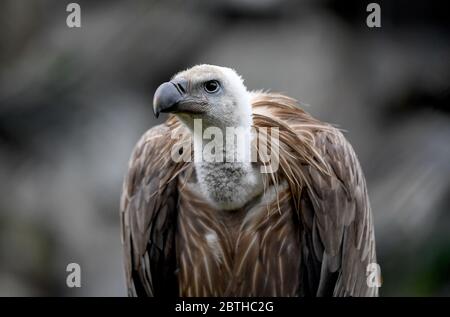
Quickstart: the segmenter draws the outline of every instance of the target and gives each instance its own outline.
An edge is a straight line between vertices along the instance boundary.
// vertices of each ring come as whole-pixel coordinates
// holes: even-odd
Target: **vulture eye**
[[[211,80],[204,83],[204,88],[207,93],[213,93],[217,92],[220,88],[220,85],[218,81],[216,80]]]

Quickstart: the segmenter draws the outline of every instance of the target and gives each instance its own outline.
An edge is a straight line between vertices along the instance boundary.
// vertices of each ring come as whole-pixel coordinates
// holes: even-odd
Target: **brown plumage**
[[[279,169],[276,173],[263,174],[264,192],[236,210],[222,210],[203,197],[197,188],[197,180],[194,162],[173,162],[169,154],[181,141],[170,137],[173,130],[181,132],[183,142],[191,142],[191,133],[173,114],[165,123],[148,130],[135,147],[124,184],[121,205],[122,237],[125,253],[126,278],[129,295],[164,296],[377,296],[377,288],[367,286],[367,264],[376,262],[373,222],[364,177],[355,153],[340,131],[315,119],[298,107],[294,99],[278,94],[252,93],[251,101],[254,127],[279,127]]]

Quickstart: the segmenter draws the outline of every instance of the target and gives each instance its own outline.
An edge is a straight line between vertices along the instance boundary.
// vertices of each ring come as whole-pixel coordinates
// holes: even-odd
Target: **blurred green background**
[[[235,68],[245,79],[248,88],[283,92],[309,105],[306,110],[321,119],[342,127],[358,154],[366,175],[375,219],[378,258],[383,274],[382,296],[450,296],[450,119],[449,115],[450,51],[450,9],[445,1],[380,1],[382,28],[371,29],[366,26],[366,7],[369,1],[296,0],[143,1],[77,1],[81,6],[81,28],[67,28],[66,23],[68,1],[44,0],[2,0],[0,7],[0,296],[125,296],[119,228],[119,202],[122,180],[132,148],[141,134],[156,123],[150,106],[155,87],[178,71],[198,63],[211,63]],[[82,271],[82,288],[66,288],[66,265],[72,262],[80,263]]]

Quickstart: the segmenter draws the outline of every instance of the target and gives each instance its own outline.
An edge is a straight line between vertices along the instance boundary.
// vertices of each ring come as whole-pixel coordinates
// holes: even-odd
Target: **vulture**
[[[167,121],[146,131],[133,150],[124,182],[121,200],[121,237],[124,253],[126,282],[129,296],[177,297],[230,296],[234,297],[349,296],[378,296],[378,288],[368,284],[368,267],[376,262],[374,227],[364,175],[354,150],[338,128],[318,120],[303,110],[295,100],[282,94],[247,90],[242,79],[232,68],[202,64],[178,73],[171,80],[160,85],[154,94],[153,107],[154,114],[168,113]],[[236,131],[230,138],[228,131]]]

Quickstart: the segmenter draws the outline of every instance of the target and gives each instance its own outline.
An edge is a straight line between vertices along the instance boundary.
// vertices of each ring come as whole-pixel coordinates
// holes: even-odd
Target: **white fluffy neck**
[[[252,139],[250,123],[247,127],[241,126],[233,129],[208,127],[204,127],[193,133],[194,143],[194,159],[198,182],[201,190],[204,195],[212,204],[221,209],[229,210],[241,208],[248,202],[260,194],[263,190],[263,185],[259,169],[251,164],[251,143]],[[223,143],[219,142],[223,139]],[[236,142],[229,142],[232,140]]]

